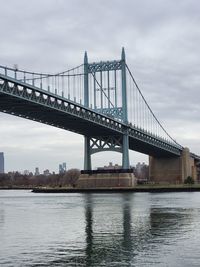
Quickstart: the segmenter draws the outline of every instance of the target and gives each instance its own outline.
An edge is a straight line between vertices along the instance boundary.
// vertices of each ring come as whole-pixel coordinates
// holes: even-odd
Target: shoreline
[[[37,193],[115,193],[134,192],[132,193],[141,192],[139,193],[146,192],[154,193],[175,192],[200,192],[200,185],[196,186],[184,186],[178,186],[174,185],[176,186],[144,186],[128,187],[124,187],[118,188],[120,187],[110,188],[36,188],[32,189],[32,192]]]
[[[200,184],[192,185],[187,185],[182,185],[140,185],[133,187],[124,187],[102,188],[66,188],[58,187],[54,188],[48,187],[0,187],[0,191],[3,190],[31,190],[31,192],[36,193],[116,193],[131,192],[135,193],[140,192],[138,193],[146,192],[155,193],[176,192],[200,192]]]

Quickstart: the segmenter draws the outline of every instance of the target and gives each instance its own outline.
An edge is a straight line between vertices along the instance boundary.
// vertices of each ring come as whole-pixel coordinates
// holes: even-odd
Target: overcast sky
[[[0,0],[0,23],[1,27],[0,44],[0,65],[12,66],[17,63],[20,68],[28,70],[43,72],[56,72],[69,69],[82,63],[85,49],[88,51],[89,62],[120,58],[122,45],[126,50],[127,62],[148,102],[156,115],[168,131],[181,145],[189,147],[191,151],[200,154],[200,108],[199,104],[200,92],[200,2],[195,0],[98,0],[36,0],[32,1],[22,0]],[[55,128],[12,116],[0,113],[0,148],[5,154],[6,171],[27,169],[33,171],[37,165],[41,170],[46,168],[57,171],[59,162],[66,162],[68,168],[74,167],[83,168],[83,137],[79,135]],[[93,167],[105,165],[110,161],[121,163],[121,154],[108,152],[95,154],[93,158]],[[148,160],[147,156],[130,151],[131,164]]]

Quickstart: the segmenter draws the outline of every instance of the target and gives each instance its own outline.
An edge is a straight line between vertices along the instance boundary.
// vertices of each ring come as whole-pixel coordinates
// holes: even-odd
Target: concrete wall
[[[197,180],[197,170],[196,163],[194,159],[190,157],[190,152],[188,148],[184,148],[181,157],[161,158],[149,157],[149,173],[150,181],[161,183],[182,183],[188,176],[192,176],[195,181]]]
[[[182,180],[181,163],[181,159],[180,157],[172,158],[161,158],[149,157],[149,175],[150,181],[158,183],[180,183]]]
[[[135,178],[133,174],[134,173],[99,173],[97,174],[91,174],[93,175],[85,174],[81,174],[78,181],[77,187],[80,188],[99,188],[118,187],[133,187],[136,182]]]

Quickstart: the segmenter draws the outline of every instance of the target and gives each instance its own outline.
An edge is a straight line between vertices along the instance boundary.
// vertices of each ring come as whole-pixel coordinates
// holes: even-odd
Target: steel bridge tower
[[[122,47],[121,59],[119,60],[90,63],[88,63],[88,59],[87,52],[85,52],[84,59],[84,106],[90,108],[91,98],[90,100],[92,94],[94,99],[93,103],[94,103],[92,108],[99,112],[106,114],[109,117],[113,117],[119,120],[123,123],[127,125],[128,123],[127,96],[126,67],[126,60],[125,51]],[[129,144],[128,127],[124,127],[128,130],[124,131],[123,135],[119,136],[117,135],[93,136],[92,134],[84,137],[84,170],[92,170],[91,155],[98,152],[107,151],[114,151],[122,153],[122,169],[129,169],[130,166],[129,161]],[[111,101],[111,91],[113,92],[114,105]],[[120,87],[121,102],[119,101],[118,96]],[[103,95],[107,102],[107,104],[103,103]],[[96,105],[99,100],[99,107]],[[120,71],[121,75],[117,75]],[[91,87],[91,79],[93,84]],[[118,76],[120,76],[120,81],[118,77]],[[98,90],[99,96],[97,93]]]

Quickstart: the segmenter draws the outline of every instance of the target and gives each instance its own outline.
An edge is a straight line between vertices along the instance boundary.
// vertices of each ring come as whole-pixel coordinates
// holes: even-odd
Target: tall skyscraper
[[[62,174],[66,172],[66,162],[65,162],[61,164],[59,164],[59,174]]]
[[[2,152],[0,152],[0,173],[4,173],[4,153]]]
[[[66,172],[66,162],[63,162],[62,166],[63,164],[63,171]]]
[[[35,176],[36,176],[40,175],[39,168],[37,166],[35,169]]]

